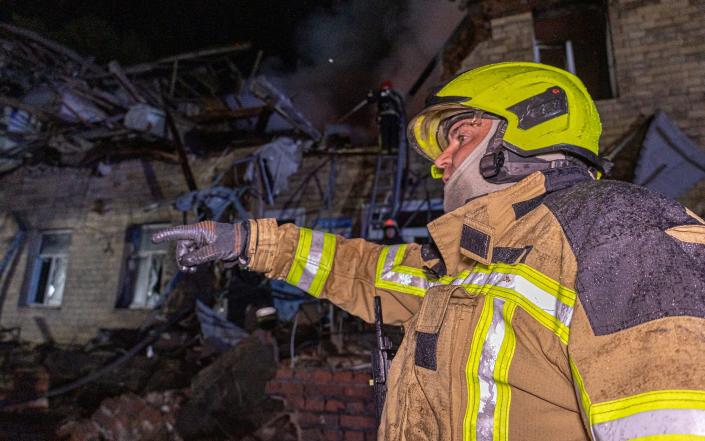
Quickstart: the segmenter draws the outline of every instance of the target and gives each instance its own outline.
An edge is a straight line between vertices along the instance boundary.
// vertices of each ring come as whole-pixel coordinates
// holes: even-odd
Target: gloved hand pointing
[[[225,262],[235,262],[239,257],[244,256],[247,242],[247,231],[243,224],[239,222],[234,224],[220,223],[212,221],[204,221],[194,224],[177,226],[164,229],[159,231],[152,236],[152,243],[161,243],[167,241],[177,241],[176,248],[176,258],[179,270],[187,272],[195,272],[197,266],[206,262],[221,260]]]

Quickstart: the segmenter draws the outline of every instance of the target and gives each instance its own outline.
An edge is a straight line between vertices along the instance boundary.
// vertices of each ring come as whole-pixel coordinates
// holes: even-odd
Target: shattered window
[[[67,232],[48,231],[40,233],[35,250],[36,256],[33,260],[30,278],[30,283],[26,305],[43,305],[57,307],[61,305],[66,278],[68,262],[68,252],[71,241],[71,234]]]
[[[609,26],[606,5],[602,2],[576,3],[556,7],[534,10],[534,61],[540,62],[562,68],[576,74],[585,84],[592,97],[597,100],[612,98],[617,95]]]
[[[152,309],[158,304],[161,295],[168,282],[164,274],[164,265],[169,244],[155,244],[151,243],[151,237],[154,232],[167,226],[167,224],[147,224],[131,226],[126,233],[126,246],[125,259],[120,290],[116,307],[120,308],[141,309]]]

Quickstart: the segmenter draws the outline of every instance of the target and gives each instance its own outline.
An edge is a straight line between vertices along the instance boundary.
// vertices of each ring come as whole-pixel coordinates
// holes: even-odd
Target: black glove
[[[196,266],[205,263],[219,260],[230,263],[236,262],[240,257],[245,255],[248,233],[245,223],[228,224],[211,221],[203,221],[195,224],[177,226],[164,229],[159,231],[152,236],[152,243],[159,243],[176,240],[176,258],[179,270],[187,272],[195,272]]]

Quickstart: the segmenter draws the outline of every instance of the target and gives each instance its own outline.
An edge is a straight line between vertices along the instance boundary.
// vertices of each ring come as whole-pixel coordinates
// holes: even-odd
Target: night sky
[[[253,49],[237,58],[238,66],[244,74],[250,71],[258,50],[263,50],[264,58],[260,71],[286,92],[318,127],[333,121],[363,99],[384,80],[392,80],[401,92],[407,91],[432,58],[436,55],[462,18],[458,3],[446,0],[85,0],[0,0],[0,19],[35,31],[53,39],[102,64],[114,59],[125,65],[147,62],[170,55],[240,42],[252,42]],[[366,109],[349,124],[367,126],[372,121],[370,109]],[[406,109],[417,110],[426,95],[418,94]],[[432,77],[426,84],[433,87]]]
[[[236,0],[62,0],[12,0],[0,2],[2,21],[10,21],[50,36],[84,54],[95,56],[99,63],[115,59],[125,64],[132,64],[192,50],[237,42],[250,41],[258,48],[283,60],[289,66],[294,65],[297,57],[295,31],[299,23],[313,12],[324,11],[332,6],[333,0]]]

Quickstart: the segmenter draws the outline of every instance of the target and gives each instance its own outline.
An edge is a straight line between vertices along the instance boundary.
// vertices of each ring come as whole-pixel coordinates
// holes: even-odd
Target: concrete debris
[[[186,396],[183,391],[166,391],[164,392],[152,392],[143,397],[130,393],[113,398],[109,398],[102,402],[98,410],[94,412],[90,419],[68,422],[58,429],[57,436],[72,441],[131,441],[138,440],[161,441],[178,441],[182,439],[175,430],[176,416]]]
[[[235,347],[226,352],[194,377],[191,386],[191,396],[178,415],[177,430],[187,440],[219,435],[224,435],[236,439],[254,431],[271,417],[271,413],[281,409],[280,403],[267,398],[265,394],[265,384],[275,376],[277,366],[275,362],[273,341],[258,331],[254,335],[243,340]]]

